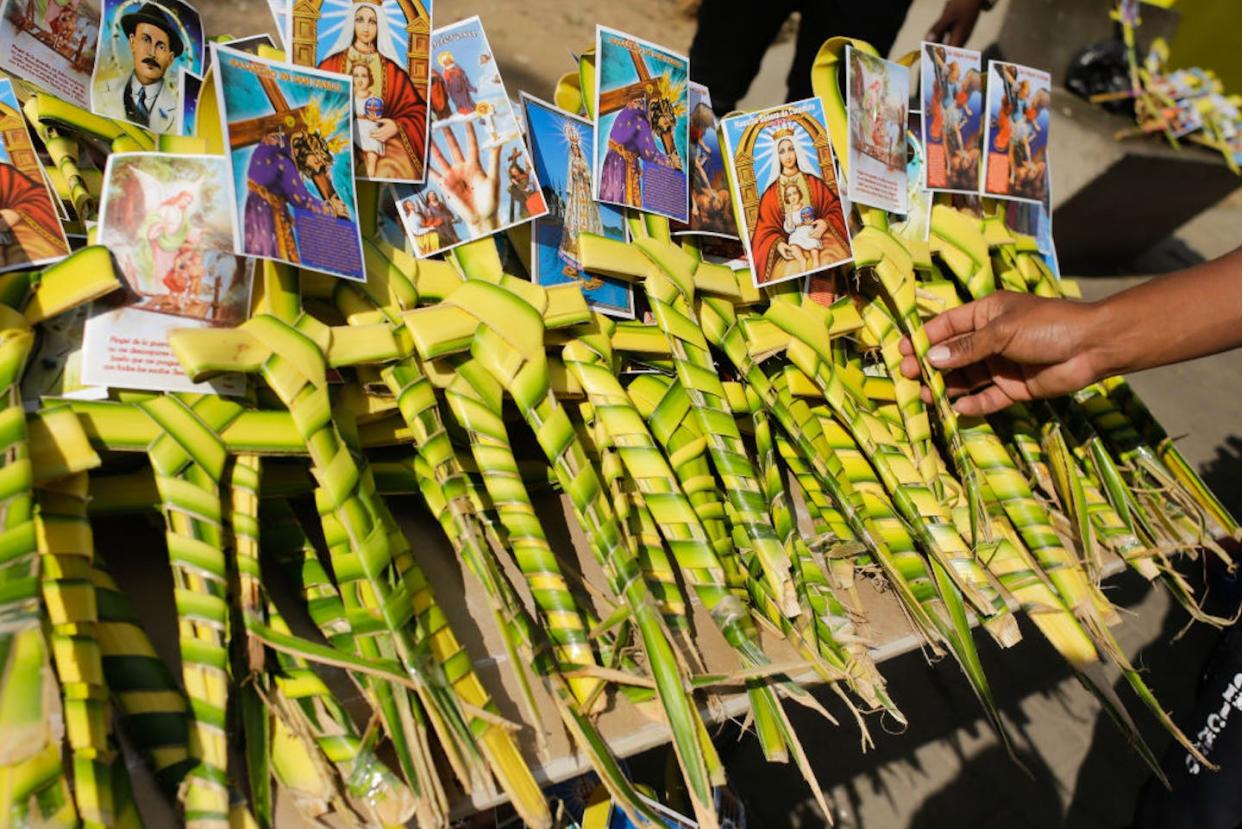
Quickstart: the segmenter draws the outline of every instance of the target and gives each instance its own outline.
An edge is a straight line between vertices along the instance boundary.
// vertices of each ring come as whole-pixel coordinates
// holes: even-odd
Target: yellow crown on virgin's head
[[[772,131],[772,137],[777,140],[793,137],[795,130],[793,126],[788,122],[779,122]]]

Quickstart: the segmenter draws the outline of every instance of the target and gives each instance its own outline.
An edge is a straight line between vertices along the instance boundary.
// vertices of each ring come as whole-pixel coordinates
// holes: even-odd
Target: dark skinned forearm
[[[1102,376],[1125,373],[1201,357],[1242,346],[1242,247],[1215,260],[1166,276],[1156,278],[1093,304],[1094,310],[1083,345],[1092,352],[1092,360]]]

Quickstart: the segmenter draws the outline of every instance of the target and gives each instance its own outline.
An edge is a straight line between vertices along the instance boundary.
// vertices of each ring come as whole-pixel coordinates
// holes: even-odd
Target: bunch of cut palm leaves
[[[584,267],[635,282],[651,309],[650,321],[619,322],[590,311],[577,285],[544,288],[506,272],[490,238],[454,249],[445,260],[418,260],[374,236],[366,241],[367,281],[350,283],[264,263],[251,318],[234,329],[177,331],[171,345],[191,379],[238,371],[253,378],[248,397],[123,393],[101,401],[49,401],[28,413],[18,390],[38,325],[119,287],[106,251],[90,245],[46,270],[0,277],[0,501],[0,826],[139,826],[124,754],[138,751],[188,826],[273,825],[276,791],[309,820],[354,826],[447,826],[461,796],[506,796],[528,826],[554,825],[533,769],[553,734],[587,760],[617,805],[639,823],[659,819],[627,778],[600,726],[600,712],[623,704],[667,726],[692,814],[703,829],[718,827],[712,792],[726,777],[707,725],[723,697],[741,698],[768,760],[793,763],[829,812],[785,708],[795,702],[831,716],[809,687],[825,683],[851,712],[865,746],[872,716],[903,716],[869,650],[875,639],[862,597],[869,581],[883,586],[929,653],[952,656],[1002,739],[1007,739],[976,650],[972,621],[1004,648],[1017,646],[1024,614],[1159,772],[1124,705],[1090,668],[1100,662],[1123,674],[1143,708],[1207,765],[1166,714],[1111,632],[1121,618],[1099,583],[1117,565],[1164,585],[1193,618],[1213,625],[1178,568],[1240,530],[1122,378],[983,420],[957,416],[927,355],[926,317],[1000,288],[1059,296],[1071,287],[1052,276],[1029,238],[1011,234],[998,214],[980,219],[937,204],[929,244],[894,237],[883,212],[867,210],[835,302],[819,303],[786,282],[760,294],[747,273],[703,260],[693,241],[674,242],[664,219],[633,214],[629,242],[583,237]],[[122,551],[169,565],[177,620],[177,660],[161,660],[132,605],[93,547],[92,518],[131,513],[161,515],[166,549]],[[87,216],[99,183],[76,168],[78,146],[150,141],[42,95],[26,107],[57,164],[56,185]],[[433,588],[427,527],[440,534],[471,583],[515,705],[497,706],[494,671],[481,672],[451,624],[462,598]],[[823,48],[814,75],[837,140],[845,127],[836,74],[844,40]],[[899,372],[901,337],[911,338],[935,402]],[[571,546],[545,504],[555,488],[581,542]],[[704,659],[707,639],[729,657],[726,667]],[[190,141],[164,141],[165,151],[202,149]],[[415,536],[410,512],[426,514]]]

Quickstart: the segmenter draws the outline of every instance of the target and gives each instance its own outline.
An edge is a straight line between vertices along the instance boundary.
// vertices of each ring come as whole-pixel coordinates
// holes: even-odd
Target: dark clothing
[[[787,102],[812,97],[810,70],[818,50],[827,39],[836,36],[847,36],[867,41],[882,55],[888,54],[905,19],[911,0],[764,0],[758,3],[739,0],[702,0],[698,13],[698,27],[690,51],[690,71],[692,79],[710,88],[713,110],[720,114],[735,110],[757,73],[764,55],[783,24],[795,10],[801,13],[794,60],[787,79]]]
[[[136,101],[132,93],[132,75],[131,79],[126,81],[124,88],[123,104],[126,118],[132,122],[145,126],[150,126],[150,110],[145,102],[145,97],[141,96]]]
[[[1187,737],[1213,762],[1222,767],[1218,773],[1200,767],[1183,748],[1174,741],[1162,759],[1161,765],[1172,786],[1171,792],[1154,779],[1149,781],[1140,795],[1132,829],[1234,829],[1242,825],[1242,747],[1242,627],[1236,625],[1226,631],[1208,662],[1197,696],[1193,715],[1180,723]]]

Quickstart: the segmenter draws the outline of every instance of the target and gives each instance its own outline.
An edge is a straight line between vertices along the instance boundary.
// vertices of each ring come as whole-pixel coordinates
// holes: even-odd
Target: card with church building
[[[586,119],[569,113],[523,92],[522,102],[535,172],[542,186],[549,213],[533,222],[530,272],[534,283],[547,286],[573,282],[580,284],[589,304],[603,313],[633,319],[634,313],[634,285],[626,280],[589,273],[580,265],[579,242],[582,233],[592,234],[622,241],[626,239],[625,217],[622,208],[594,201],[590,155],[594,137],[594,125]]]
[[[104,0],[90,88],[90,108],[100,115],[133,123],[158,134],[175,133],[181,98],[179,87],[183,69],[201,77],[205,63],[205,44],[201,18],[194,7],[180,0]]]
[[[0,20],[0,68],[22,78],[76,106],[88,108],[90,100],[89,88],[100,24],[99,0],[60,0],[54,3],[43,0],[6,0]]]
[[[239,253],[286,263],[357,281],[365,280],[352,147],[352,81],[346,76],[259,58],[212,43],[216,90],[231,170],[233,218]]]
[[[53,262],[68,254],[69,247],[57,208],[25,122],[11,81],[4,77],[0,82],[0,229],[0,272]]]
[[[288,56],[293,63],[351,77],[353,84],[353,139],[356,175],[361,179],[417,183],[425,181],[429,120],[431,0],[293,0],[288,6]]]
[[[735,182],[734,209],[757,287],[797,278],[850,261],[851,248],[822,101],[814,98],[757,111],[730,116],[722,120],[725,151]]]
[[[689,60],[684,56],[616,30],[597,25],[595,50],[596,60],[596,92],[592,110],[596,115],[595,172],[596,198],[601,202],[648,211],[684,223],[689,222],[690,206],[689,165]]]
[[[432,121],[426,182],[422,186],[395,185],[400,217],[419,257],[425,257],[498,232],[546,214],[547,208],[517,117],[478,16],[433,31],[431,42],[433,72],[430,103]]]

